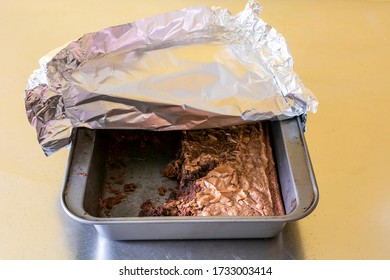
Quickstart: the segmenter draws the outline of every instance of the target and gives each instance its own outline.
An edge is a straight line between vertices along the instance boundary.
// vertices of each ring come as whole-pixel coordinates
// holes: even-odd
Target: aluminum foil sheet
[[[256,1],[250,0],[243,11],[234,16],[225,8],[193,7],[175,11],[90,33],[43,57],[40,62],[41,67],[31,75],[25,93],[26,110],[29,121],[36,128],[38,140],[47,156],[72,142],[72,129],[76,127],[87,127],[93,129],[138,129],[161,130],[184,130],[217,127],[271,119],[284,119],[316,111],[318,102],[310,90],[306,88],[293,70],[293,61],[285,40],[276,30],[259,18],[260,6]]]

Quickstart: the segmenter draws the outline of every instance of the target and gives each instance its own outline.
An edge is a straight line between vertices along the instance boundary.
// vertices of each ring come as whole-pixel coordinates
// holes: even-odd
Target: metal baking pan
[[[76,135],[71,147],[64,183],[62,195],[62,205],[65,211],[74,219],[80,222],[94,225],[98,233],[110,239],[117,240],[195,239],[269,238],[277,235],[282,231],[286,223],[304,218],[314,210],[318,202],[319,196],[314,174],[304,136],[303,124],[300,117],[282,121],[270,121],[272,144],[280,186],[286,214],[282,216],[254,217],[235,216],[231,217],[220,216],[204,217],[138,217],[139,205],[148,198],[157,201],[167,199],[156,191],[156,185],[173,186],[178,183],[159,175],[163,167],[171,160],[170,152],[162,153],[153,150],[141,155],[134,154],[127,164],[126,168],[108,168],[106,146],[102,131],[79,128],[75,130]],[[137,185],[137,189],[126,199],[112,208],[109,214],[101,210],[99,206],[99,200],[110,192],[116,183],[108,181],[117,179],[119,171],[122,183],[131,181]]]

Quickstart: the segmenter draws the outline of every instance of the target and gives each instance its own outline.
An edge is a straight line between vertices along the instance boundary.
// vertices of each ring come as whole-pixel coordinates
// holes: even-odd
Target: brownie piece
[[[271,146],[268,123],[264,122],[230,127],[188,131],[184,131],[181,143],[180,158],[170,163],[162,174],[171,177],[177,177],[179,181],[180,191],[162,205],[155,207],[149,202],[141,214],[155,216],[164,215],[195,216],[277,216],[285,214],[279,187]]]

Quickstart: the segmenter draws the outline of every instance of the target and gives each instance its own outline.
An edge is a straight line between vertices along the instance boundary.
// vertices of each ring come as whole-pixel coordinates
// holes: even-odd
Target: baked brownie
[[[140,216],[176,215],[203,216],[276,216],[284,215],[284,209],[280,193],[272,151],[269,132],[268,123],[251,124],[221,128],[187,131],[183,131],[180,158],[170,163],[162,174],[171,178],[176,176],[180,183],[180,191],[162,205],[154,207],[150,201],[142,210]]]

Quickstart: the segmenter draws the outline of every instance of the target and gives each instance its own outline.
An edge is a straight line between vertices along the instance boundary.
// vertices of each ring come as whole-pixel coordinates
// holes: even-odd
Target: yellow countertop
[[[320,193],[320,201],[314,212],[306,218],[287,226],[281,235],[272,240],[209,241],[133,242],[118,242],[100,239],[95,231],[81,225],[67,217],[60,205],[60,194],[69,150],[63,149],[49,157],[45,157],[36,139],[35,131],[28,122],[25,112],[23,95],[29,75],[39,67],[38,59],[50,51],[89,32],[177,9],[196,5],[219,6],[226,7],[234,14],[243,9],[247,1],[221,0],[181,1],[177,0],[157,1],[148,0],[140,1],[50,1],[39,0],[35,1],[0,1],[0,82],[1,86],[0,97],[0,205],[2,214],[0,220],[0,259],[45,259],[150,258],[207,258],[203,251],[190,247],[196,242],[197,248],[215,248],[215,258],[332,259],[390,259],[390,150],[387,145],[390,141],[390,90],[388,66],[390,62],[390,1],[338,0],[321,1],[297,0],[260,0],[263,7],[262,18],[285,36],[294,59],[296,71],[307,87],[311,89],[319,100],[318,113],[308,115],[306,138]]]

